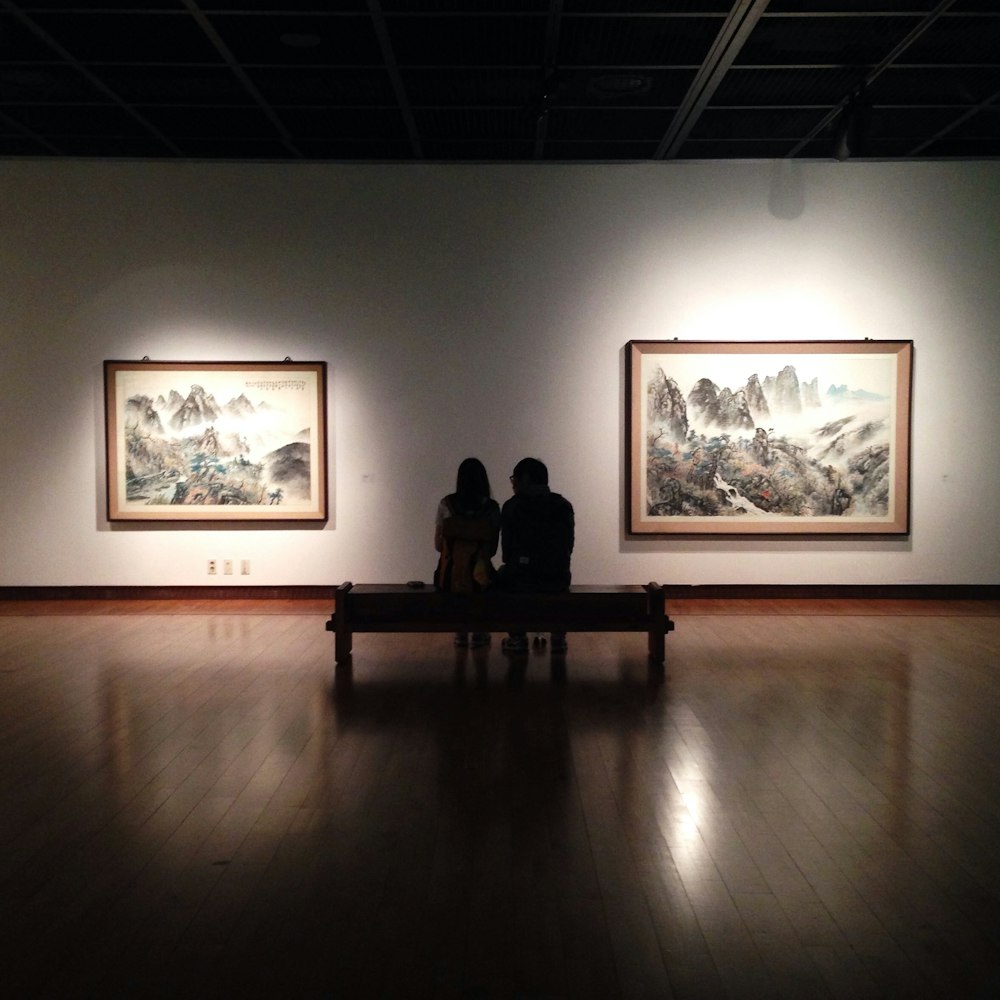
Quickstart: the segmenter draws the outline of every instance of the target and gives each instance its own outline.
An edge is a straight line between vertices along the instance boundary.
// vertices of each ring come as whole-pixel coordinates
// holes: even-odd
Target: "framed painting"
[[[112,361],[104,362],[108,518],[112,521],[326,521],[328,514],[326,425],[326,362],[144,362]]]
[[[626,408],[630,534],[639,535],[899,535],[909,532],[909,453],[912,341],[857,341],[749,342],[630,341],[626,348]]]

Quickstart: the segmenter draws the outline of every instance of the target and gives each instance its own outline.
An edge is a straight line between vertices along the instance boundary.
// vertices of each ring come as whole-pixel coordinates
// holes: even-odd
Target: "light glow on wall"
[[[704,340],[772,341],[779,340],[826,340],[861,339],[852,319],[841,312],[840,304],[820,288],[786,287],[762,289],[756,292],[727,295],[707,295],[687,310],[676,325],[684,331],[679,339]]]

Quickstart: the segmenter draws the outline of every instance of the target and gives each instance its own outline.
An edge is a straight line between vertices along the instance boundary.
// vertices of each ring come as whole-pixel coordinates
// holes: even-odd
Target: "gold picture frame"
[[[108,361],[104,362],[107,488],[107,512],[109,521],[324,521],[328,519],[326,362],[222,362]]]
[[[740,342],[630,341],[626,346],[626,391],[628,531],[633,536],[706,535],[904,535],[909,533],[910,415],[913,341],[857,341]]]

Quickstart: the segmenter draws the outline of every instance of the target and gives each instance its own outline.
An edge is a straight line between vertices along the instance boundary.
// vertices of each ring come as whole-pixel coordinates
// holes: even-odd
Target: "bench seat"
[[[607,632],[612,631],[647,632],[650,663],[662,667],[665,657],[665,635],[675,627],[666,614],[664,588],[654,582],[644,585],[575,585],[561,593],[530,593],[495,591],[466,595],[451,594],[428,587],[415,588],[404,584],[354,584],[347,582],[337,587],[335,611],[325,628],[335,634],[335,658],[338,665],[350,659],[354,632],[436,632],[459,631],[500,632]]]

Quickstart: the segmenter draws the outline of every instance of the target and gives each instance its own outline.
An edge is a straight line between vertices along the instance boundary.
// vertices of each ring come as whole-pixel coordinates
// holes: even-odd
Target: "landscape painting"
[[[909,442],[912,341],[864,341],[829,342],[670,342],[632,341],[627,346],[629,532],[638,535],[703,534],[735,535],[744,534],[906,534],[909,530]]]
[[[326,406],[326,367],[324,362],[105,362],[108,520],[175,521],[284,521],[327,520]]]

